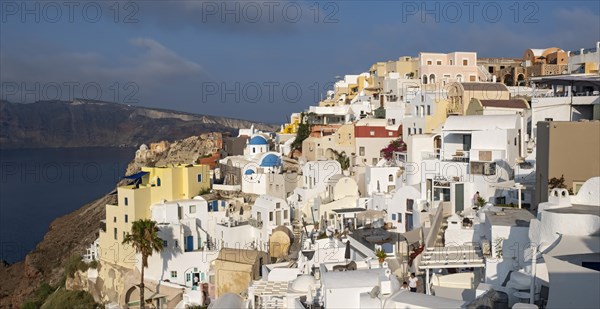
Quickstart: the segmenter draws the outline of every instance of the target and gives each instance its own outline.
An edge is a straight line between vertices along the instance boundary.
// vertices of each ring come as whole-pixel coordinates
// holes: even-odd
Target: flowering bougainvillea
[[[383,148],[381,152],[383,157],[387,160],[391,160],[394,152],[405,152],[406,150],[406,145],[400,137],[399,139],[393,140],[387,147]]]

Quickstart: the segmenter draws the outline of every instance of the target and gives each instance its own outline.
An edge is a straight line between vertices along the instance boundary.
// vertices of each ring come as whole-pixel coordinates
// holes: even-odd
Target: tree
[[[398,139],[391,141],[389,145],[381,150],[383,157],[388,161],[392,159],[393,157],[394,152],[405,152],[407,149],[406,145],[401,138],[398,138]]]
[[[336,157],[336,161],[337,161],[340,163],[342,171],[343,170],[348,170],[350,166],[350,158],[346,155],[345,151],[342,151],[341,153],[331,148],[328,148],[334,155]]]
[[[160,252],[163,248],[163,240],[158,235],[159,229],[156,222],[148,219],[143,219],[132,222],[131,233],[127,233],[123,241],[123,244],[129,244],[135,249],[136,253],[141,254],[142,258],[141,278],[140,287],[140,308],[145,309],[144,288],[144,270],[148,265],[148,257],[152,255],[155,252]]]
[[[387,256],[387,255],[384,250],[380,249],[377,249],[375,252],[375,254],[379,261],[379,263],[383,263],[385,260]]]
[[[301,113],[300,119],[301,118],[296,135],[295,139],[291,145],[291,152],[290,157],[294,158],[293,157],[294,150],[302,150],[302,142],[310,136],[312,126],[310,122],[310,117],[314,116],[314,113],[309,113],[307,114]],[[305,115],[307,119],[305,121]]]
[[[565,180],[564,175],[560,175],[562,176],[559,178],[554,177],[550,179],[549,178],[548,185],[550,190],[557,188],[567,188],[565,184]]]

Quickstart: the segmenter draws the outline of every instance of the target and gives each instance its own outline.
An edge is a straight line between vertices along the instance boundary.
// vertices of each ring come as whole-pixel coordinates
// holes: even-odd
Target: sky
[[[279,1],[50,1],[46,2],[1,0],[0,5],[0,99],[16,102],[29,102],[41,100],[84,98],[177,110],[200,114],[216,115],[272,123],[284,123],[292,112],[299,112],[316,103],[339,76],[364,73],[375,62],[397,59],[401,56],[417,56],[419,52],[475,51],[481,57],[521,57],[527,48],[559,47],[567,51],[593,47],[600,38],[600,1]]]

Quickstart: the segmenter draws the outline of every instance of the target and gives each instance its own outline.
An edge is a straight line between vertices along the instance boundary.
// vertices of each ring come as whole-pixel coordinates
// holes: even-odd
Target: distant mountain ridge
[[[13,148],[93,147],[100,146],[137,146],[143,143],[165,140],[171,141],[208,132],[230,132],[236,134],[239,128],[248,128],[253,125],[260,130],[274,130],[279,126],[231,118],[195,114],[170,110],[107,102],[76,99],[72,101],[41,101],[33,103],[13,103],[0,100],[0,148],[6,149]]]

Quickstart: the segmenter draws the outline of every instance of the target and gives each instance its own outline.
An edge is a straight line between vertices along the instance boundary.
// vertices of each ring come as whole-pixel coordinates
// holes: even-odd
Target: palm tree
[[[142,220],[137,220],[132,223],[131,233],[127,233],[122,243],[131,245],[135,249],[136,253],[141,254],[142,258],[141,278],[140,287],[140,308],[145,309],[144,288],[144,270],[148,265],[148,257],[152,255],[155,252],[160,252],[163,248],[163,240],[158,235],[159,229],[156,222],[149,219],[140,219]]]

